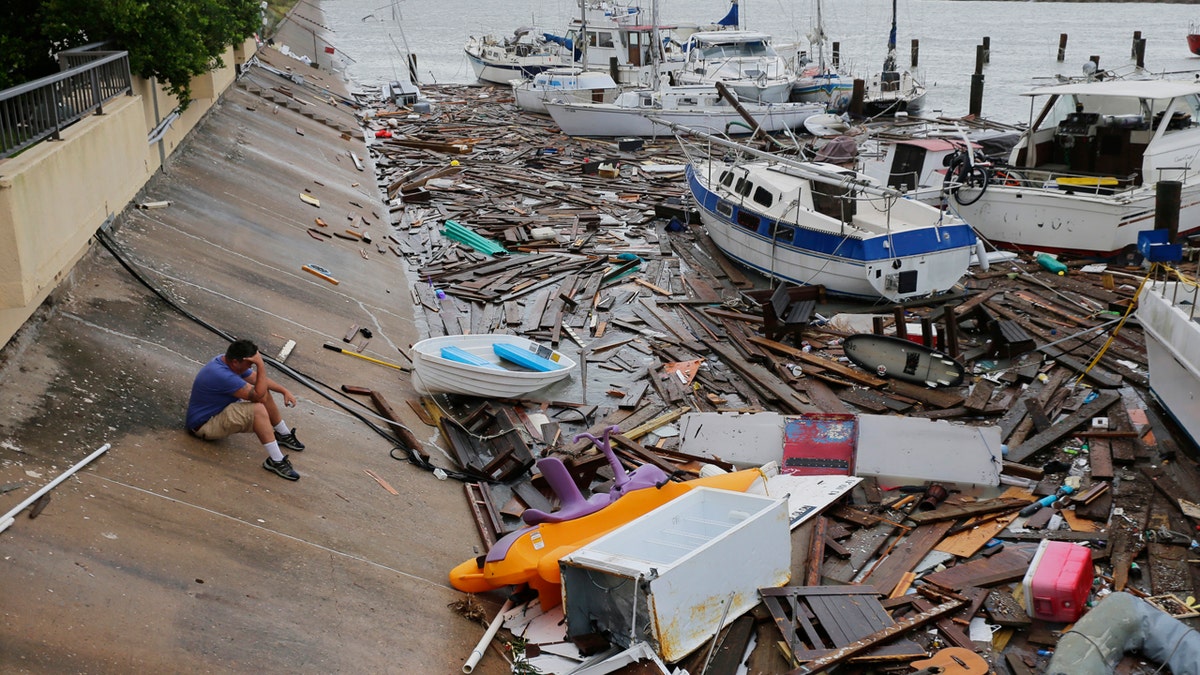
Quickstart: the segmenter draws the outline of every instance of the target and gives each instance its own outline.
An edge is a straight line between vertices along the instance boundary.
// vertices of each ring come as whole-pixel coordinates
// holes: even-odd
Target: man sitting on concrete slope
[[[250,340],[237,340],[230,344],[224,355],[216,356],[201,368],[194,381],[187,410],[186,425],[189,432],[203,440],[216,440],[237,433],[254,431],[269,455],[263,464],[264,468],[288,480],[296,481],[301,477],[293,468],[288,458],[281,451],[281,447],[300,453],[305,447],[285,422],[271,392],[281,393],[286,407],[293,407],[297,400],[286,388],[267,377],[261,355],[256,345]]]

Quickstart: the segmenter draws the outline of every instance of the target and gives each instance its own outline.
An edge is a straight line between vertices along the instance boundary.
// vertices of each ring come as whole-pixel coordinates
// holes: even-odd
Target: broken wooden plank
[[[844,546],[851,552],[849,559],[828,561],[824,566],[822,572],[825,578],[841,584],[850,584],[884,545],[896,530],[896,526],[891,523],[879,523],[869,528],[863,528],[854,533]]]
[[[925,581],[952,591],[957,591],[970,586],[983,587],[1022,578],[1027,570],[1032,557],[1032,553],[1009,547],[992,557],[981,558],[924,576]]]
[[[1009,461],[1020,462],[1032,455],[1073,432],[1080,425],[1103,413],[1106,409],[1120,398],[1120,394],[1112,391],[1105,391],[1098,394],[1096,399],[1080,408],[1079,410],[1062,421],[1055,424],[1050,428],[1024,441],[1019,445],[1010,449],[1007,457]]]
[[[954,523],[948,521],[920,525],[906,535],[879,564],[877,564],[861,582],[875,587],[881,595],[890,595],[905,574],[913,569],[938,543]]]
[[[927,511],[919,511],[909,515],[909,519],[919,525],[927,523],[977,516],[996,512],[1015,511],[1028,505],[1033,499],[1013,498],[997,498],[966,504],[956,504],[944,503],[933,510]]]

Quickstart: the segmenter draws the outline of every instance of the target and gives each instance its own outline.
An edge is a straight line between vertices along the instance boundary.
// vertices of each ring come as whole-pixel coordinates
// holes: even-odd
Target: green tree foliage
[[[145,78],[156,77],[185,108],[190,96],[189,83],[192,78],[222,65],[221,56],[227,46],[240,42],[255,32],[261,25],[259,0],[4,0],[5,9],[1,10],[0,47],[11,45],[20,48],[21,55],[3,54],[0,66],[11,66],[0,77],[18,77],[22,81],[43,75],[48,53],[88,43],[108,41],[113,47],[129,51],[131,71]]]
[[[42,26],[43,0],[4,0],[0,5],[0,89],[4,89],[57,72],[57,68],[52,57],[50,41],[43,37]]]

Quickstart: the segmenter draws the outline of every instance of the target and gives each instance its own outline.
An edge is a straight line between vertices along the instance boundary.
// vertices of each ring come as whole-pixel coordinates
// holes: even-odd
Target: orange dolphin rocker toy
[[[615,474],[614,485],[607,494],[601,493],[585,499],[561,460],[550,456],[539,459],[536,465],[560,499],[561,509],[550,513],[528,508],[521,516],[528,526],[504,536],[484,555],[461,563],[449,573],[451,584],[460,591],[478,593],[511,585],[525,584],[537,591],[542,608],[547,610],[561,603],[559,560],[582,546],[680,496],[695,487],[711,487],[745,492],[762,473],[759,469],[752,469],[675,483],[657,466],[647,464],[627,473],[611,449],[609,434],[620,430],[616,426],[605,429],[602,440],[586,433],[576,436],[576,440],[587,437],[604,453]]]

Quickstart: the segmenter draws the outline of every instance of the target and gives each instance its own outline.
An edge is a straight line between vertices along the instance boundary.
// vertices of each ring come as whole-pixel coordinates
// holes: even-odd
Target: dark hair
[[[225,356],[226,360],[236,359],[240,360],[250,358],[259,351],[254,342],[243,339],[232,342],[227,349]]]

